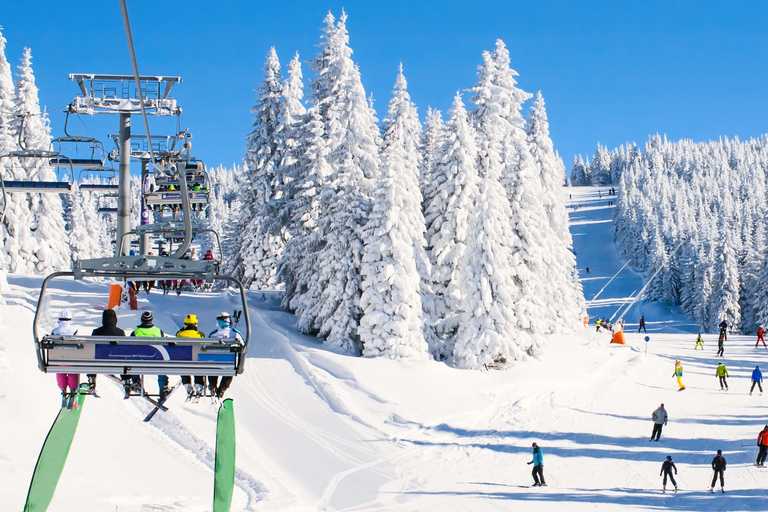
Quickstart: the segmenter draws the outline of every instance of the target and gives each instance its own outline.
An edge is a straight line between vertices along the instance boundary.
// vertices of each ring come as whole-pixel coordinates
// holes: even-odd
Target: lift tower
[[[179,116],[181,109],[170,95],[171,90],[175,84],[182,81],[180,77],[149,76],[138,76],[138,83],[133,75],[70,74],[68,78],[77,82],[80,92],[69,107],[71,113],[91,115],[98,114],[119,114],[119,162],[117,226],[115,256],[127,255],[128,247],[122,249],[125,254],[118,254],[123,235],[131,230],[130,221],[130,171],[131,149],[131,115],[142,113],[142,106],[140,98],[143,99],[143,108],[148,115],[163,116]]]

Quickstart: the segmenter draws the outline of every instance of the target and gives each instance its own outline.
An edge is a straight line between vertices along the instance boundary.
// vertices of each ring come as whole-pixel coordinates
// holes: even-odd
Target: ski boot
[[[662,493],[666,493],[666,486],[663,486],[662,491]]]
[[[713,493],[714,493],[714,488],[712,488],[714,487],[710,488],[710,492]]]
[[[89,394],[95,395],[96,393],[96,375],[89,375],[87,376],[88,382],[88,390]]]
[[[194,390],[192,384],[188,383],[184,385],[185,389],[187,393],[187,396],[185,401],[191,401],[194,396]]]
[[[162,402],[167,398],[171,391],[170,387],[166,385],[161,388],[159,394],[159,402]]]
[[[674,490],[675,493],[677,493],[678,489],[677,485],[675,485]]]
[[[62,390],[61,393],[62,397],[61,408],[63,409],[67,407],[68,395],[66,391],[67,390]]]
[[[195,384],[194,386],[195,392],[195,397],[194,402],[197,403],[202,396],[204,396],[205,387],[203,385],[199,384]]]

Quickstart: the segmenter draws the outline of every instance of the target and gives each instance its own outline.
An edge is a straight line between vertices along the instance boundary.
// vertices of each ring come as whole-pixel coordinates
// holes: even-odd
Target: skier
[[[724,319],[719,325],[721,334],[725,334],[728,326],[727,322]]]
[[[533,460],[527,463],[528,465],[533,464],[534,466],[532,471],[532,475],[534,479],[535,484],[534,482],[533,486],[545,486],[547,485],[544,479],[543,470],[543,455],[542,450],[538,446],[535,442],[532,444],[533,452]]]
[[[713,479],[711,485],[710,492],[714,492],[714,488],[718,475],[720,479],[721,490],[724,494],[724,472],[726,469],[726,459],[722,455],[722,451],[717,449],[717,455],[713,458],[712,463],[712,468],[714,472]]]
[[[766,456],[768,453],[768,425],[765,425],[764,429],[759,433],[757,440],[757,445],[759,448],[759,453],[756,462],[756,466],[761,467],[765,467],[764,463],[765,463]]]
[[[241,343],[243,339],[241,333],[231,325],[231,316],[226,312],[222,312],[217,317],[217,322],[218,328],[209,334],[208,338],[214,338],[218,339],[227,338],[235,338]],[[208,382],[211,393],[221,399],[233,380],[232,376],[223,376],[219,385],[218,376],[208,376]]]
[[[141,316],[141,324],[135,328],[131,335],[133,337],[164,337],[166,336],[164,332],[153,324],[153,314],[149,311],[145,311]],[[168,379],[167,375],[158,375],[157,380],[158,380],[159,396],[160,400],[164,399],[170,391],[168,384]]]
[[[753,369],[752,376],[752,384],[750,390],[750,397],[756,384],[759,389],[760,395],[762,395],[762,387],[761,383],[763,379],[762,378],[762,373],[757,365],[754,371]]]
[[[721,392],[723,389],[728,390],[727,380],[728,371],[721,361],[716,369],[716,375],[719,379],[720,385]]]
[[[661,477],[663,473],[663,493],[666,493],[666,487],[668,476],[674,486],[676,493],[678,488],[674,477],[672,473],[673,468],[676,475],[677,471],[675,464],[672,460],[672,456],[667,456],[665,462],[663,462],[660,473]]]
[[[79,374],[73,373],[56,373],[57,384],[61,391],[62,397],[62,408],[67,407],[71,407],[79,384]],[[59,315],[57,327],[52,330],[51,335],[56,336],[69,336],[77,334],[77,329],[72,325],[73,316],[72,312],[68,310],[62,310]],[[66,392],[69,387],[69,393]]]
[[[589,267],[586,267],[585,270],[586,270],[586,274],[590,274],[590,270]]]
[[[763,327],[759,327],[756,333],[757,335],[757,341],[755,345],[755,348],[757,348],[759,343],[762,342],[764,346],[764,347],[768,348],[764,339],[765,331]]]
[[[188,314],[184,319],[184,327],[176,333],[176,337],[189,338],[205,338],[205,334],[203,332],[199,331],[197,326],[198,322],[196,315],[192,314]],[[187,400],[191,399],[195,394],[202,395],[205,387],[205,376],[194,376],[194,388],[193,388],[191,376],[182,376],[181,380],[187,392]]]
[[[659,441],[660,436],[662,431],[662,427],[666,425],[668,420],[668,416],[663,403],[652,414],[652,419],[654,423],[654,427],[652,433],[651,439],[648,441]]]
[[[679,387],[679,391],[684,390],[685,386],[682,384],[682,380],[683,370],[681,362],[678,360],[676,360],[675,365],[675,370],[672,377],[676,377]]]
[[[646,333],[647,333],[644,316],[641,316],[639,323],[638,333],[642,330]]]
[[[595,321],[596,328],[596,332],[600,332],[601,324],[601,320],[598,316]]]
[[[695,350],[699,347],[701,347],[703,351],[704,350],[703,343],[703,339],[700,333],[699,333],[696,339]]]
[[[92,331],[92,336],[116,336],[125,337],[125,332],[117,327],[118,319],[114,309],[105,309],[102,314],[102,325]],[[134,389],[140,390],[140,376],[121,375],[125,391],[125,398],[128,398],[131,386],[133,384]],[[89,388],[91,392],[95,392],[96,376],[94,375],[91,383],[91,375],[88,375],[89,383]]]
[[[718,342],[718,350],[717,355],[720,357],[724,357],[724,342],[726,338],[726,336],[725,331],[721,331],[719,335]]]

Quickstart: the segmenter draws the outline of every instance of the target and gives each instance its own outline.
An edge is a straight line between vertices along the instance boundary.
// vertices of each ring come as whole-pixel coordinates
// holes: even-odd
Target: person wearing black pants
[[[647,333],[647,332],[645,324],[644,316],[641,316],[639,323],[638,333],[642,330],[645,332],[643,333]]]
[[[667,424],[668,416],[663,403],[652,414],[652,420],[654,421],[654,425],[650,441],[659,441],[663,426]]]
[[[663,493],[666,489],[667,479],[669,478],[674,486],[676,493],[677,491],[677,485],[674,477],[672,473],[673,468],[676,475],[677,474],[677,470],[671,456],[667,456],[665,461],[662,465],[660,476],[663,474]]]
[[[710,492],[714,492],[714,488],[716,481],[719,475],[721,487],[721,492],[725,493],[724,492],[724,472],[726,469],[726,459],[722,455],[722,451],[717,449],[717,455],[713,458],[712,463],[712,467],[714,474],[713,479],[711,485]]]
[[[718,341],[718,350],[717,354],[720,358],[724,356],[724,340],[726,339],[726,335],[724,331],[721,331]]]
[[[532,472],[532,475],[535,483],[532,485],[537,486],[546,486],[543,473],[543,454],[541,450],[535,442],[532,444],[533,450],[533,460],[528,463],[534,465]]]
[[[761,467],[765,467],[764,463],[768,454],[768,425],[766,425],[763,430],[759,434],[757,440],[757,444],[759,448],[759,453],[756,462],[756,466]]]

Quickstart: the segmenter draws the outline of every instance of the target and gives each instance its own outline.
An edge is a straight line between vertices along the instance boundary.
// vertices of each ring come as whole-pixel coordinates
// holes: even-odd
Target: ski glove
[[[526,463],[529,465],[533,463],[532,461],[530,462]]]

